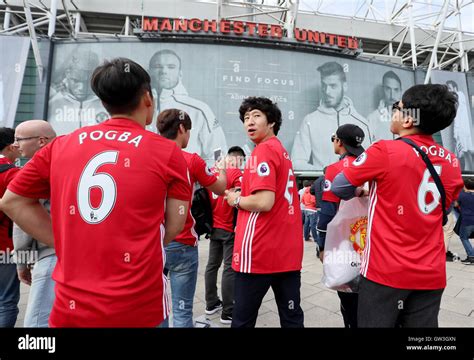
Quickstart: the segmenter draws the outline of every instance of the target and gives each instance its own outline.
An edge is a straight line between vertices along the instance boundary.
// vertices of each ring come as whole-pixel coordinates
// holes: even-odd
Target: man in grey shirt
[[[54,300],[54,282],[52,278],[52,274],[57,260],[54,248],[49,247],[34,239],[14,224],[13,233],[13,240],[16,258],[18,276],[21,282],[31,286],[28,301],[24,322],[24,327],[48,327],[49,315],[51,311]],[[24,122],[17,126],[15,133],[15,143],[18,147],[22,156],[26,158],[31,158],[39,150],[45,146],[56,137],[56,133],[48,122],[41,120],[32,120]],[[48,198],[40,201],[49,212],[50,205]]]

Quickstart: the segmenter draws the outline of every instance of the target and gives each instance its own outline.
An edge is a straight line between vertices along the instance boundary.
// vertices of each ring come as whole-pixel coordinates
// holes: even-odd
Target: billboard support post
[[[425,84],[428,84],[430,80],[431,74],[431,72],[434,66],[434,61],[437,55],[438,48],[444,28],[444,24],[446,19],[449,6],[449,1],[445,1],[443,11],[442,10],[441,22],[439,26],[434,46],[432,52],[428,69],[425,79]]]

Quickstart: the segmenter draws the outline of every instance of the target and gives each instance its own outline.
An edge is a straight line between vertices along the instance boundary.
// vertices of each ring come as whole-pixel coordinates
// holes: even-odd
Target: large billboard
[[[321,171],[323,167],[337,160],[330,138],[340,124],[353,123],[359,125],[366,133],[363,145],[367,146],[379,139],[392,139],[389,129],[392,103],[400,99],[403,92],[414,84],[414,73],[410,70],[347,58],[303,52],[265,48],[224,45],[170,43],[132,41],[128,42],[72,43],[55,43],[49,102],[48,119],[59,134],[65,134],[82,126],[95,124],[107,118],[107,113],[90,89],[89,83],[91,72],[102,60],[120,56],[129,58],[139,63],[151,73],[157,111],[172,108],[182,109],[188,112],[193,123],[188,151],[197,152],[209,162],[213,161],[213,151],[220,147],[224,152],[229,146],[240,145],[249,153],[253,147],[244,133],[238,110],[243,99],[248,96],[266,96],[277,102],[283,112],[283,124],[278,137],[291,154],[296,171]]]
[[[474,131],[473,120],[471,114],[471,105],[469,99],[469,94],[466,81],[466,76],[464,73],[433,70],[431,77],[431,83],[446,84],[449,89],[457,94],[458,98],[458,107],[456,116],[452,124],[441,132],[442,143],[444,147],[453,152],[460,161],[461,167],[464,172],[470,172],[474,171]]]
[[[29,51],[30,41],[29,37],[0,36],[0,66],[0,127],[13,127],[25,69]]]

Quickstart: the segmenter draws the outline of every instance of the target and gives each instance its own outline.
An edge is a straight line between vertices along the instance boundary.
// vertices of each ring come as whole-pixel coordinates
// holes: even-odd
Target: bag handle
[[[426,153],[417,146],[411,139],[401,137],[396,140],[400,140],[408,144],[417,150],[421,157],[425,163],[435,183],[441,196],[441,202],[443,214],[443,221],[442,223],[444,227],[448,220],[446,208],[446,195],[444,187],[441,180],[432,163]]]

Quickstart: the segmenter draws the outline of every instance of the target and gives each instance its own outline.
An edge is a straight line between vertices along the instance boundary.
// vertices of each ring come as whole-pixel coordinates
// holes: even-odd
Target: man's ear
[[[348,89],[347,83],[345,81],[343,84],[343,90],[344,94],[346,94]]]
[[[154,105],[153,99],[149,91],[145,91],[143,99],[146,107],[150,107]]]
[[[415,126],[415,124],[414,120],[411,115],[408,115],[403,118],[402,127],[405,129],[409,129]]]

